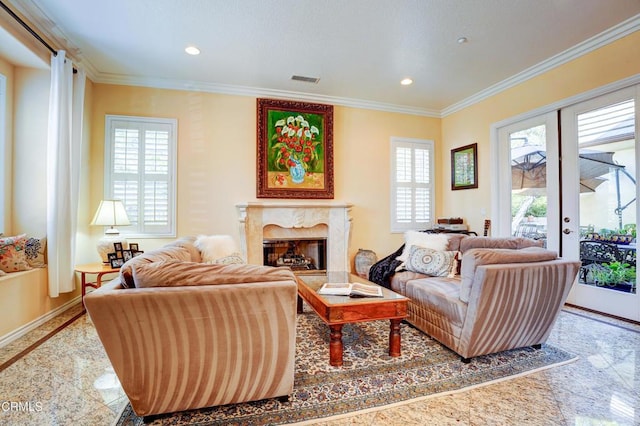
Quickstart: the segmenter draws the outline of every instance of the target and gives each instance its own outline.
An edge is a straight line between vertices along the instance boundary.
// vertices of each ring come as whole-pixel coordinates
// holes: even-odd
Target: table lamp
[[[127,242],[125,238],[120,235],[116,226],[120,226],[131,225],[121,200],[102,200],[90,225],[101,226],[110,226],[105,231],[104,236],[98,241],[97,250],[102,259],[103,263],[109,263],[108,254],[115,252],[114,243],[121,242],[123,249],[127,249]]]

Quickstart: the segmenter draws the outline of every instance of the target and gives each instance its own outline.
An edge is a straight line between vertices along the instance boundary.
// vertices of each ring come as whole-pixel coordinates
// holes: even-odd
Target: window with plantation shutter
[[[120,232],[127,235],[175,237],[175,174],[177,121],[173,119],[163,119],[107,115],[106,120],[105,165],[105,198],[123,200],[131,225],[119,227]]]
[[[434,192],[433,175],[433,141],[401,138],[391,138],[391,232],[402,232],[412,229],[424,229],[432,224],[433,218],[433,196]]]

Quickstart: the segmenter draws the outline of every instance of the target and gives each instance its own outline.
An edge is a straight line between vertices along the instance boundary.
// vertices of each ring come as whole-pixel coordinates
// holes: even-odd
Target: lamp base
[[[96,247],[97,251],[101,258],[103,263],[109,264],[108,253],[114,253],[115,251],[114,243],[122,243],[122,249],[128,249],[128,242],[124,237],[117,233],[107,233],[99,239]]]

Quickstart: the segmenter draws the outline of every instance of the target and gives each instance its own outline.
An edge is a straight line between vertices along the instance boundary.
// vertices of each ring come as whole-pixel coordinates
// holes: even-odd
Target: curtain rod
[[[22,19],[7,6],[4,2],[0,0],[0,6],[16,21],[25,29],[37,40],[43,45],[55,56],[59,53],[50,45],[37,33]],[[74,66],[73,71],[75,74],[77,71]]]
[[[52,54],[57,55],[57,51],[52,47],[38,34],[23,20],[7,6],[4,2],[0,1],[0,6],[15,20],[31,34],[35,38],[49,50]]]

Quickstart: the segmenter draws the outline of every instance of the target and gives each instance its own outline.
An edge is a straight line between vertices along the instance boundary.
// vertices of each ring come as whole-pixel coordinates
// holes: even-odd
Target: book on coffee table
[[[383,297],[382,288],[376,285],[369,285],[361,283],[326,283],[318,290],[318,294],[325,295],[338,295],[354,297]]]

